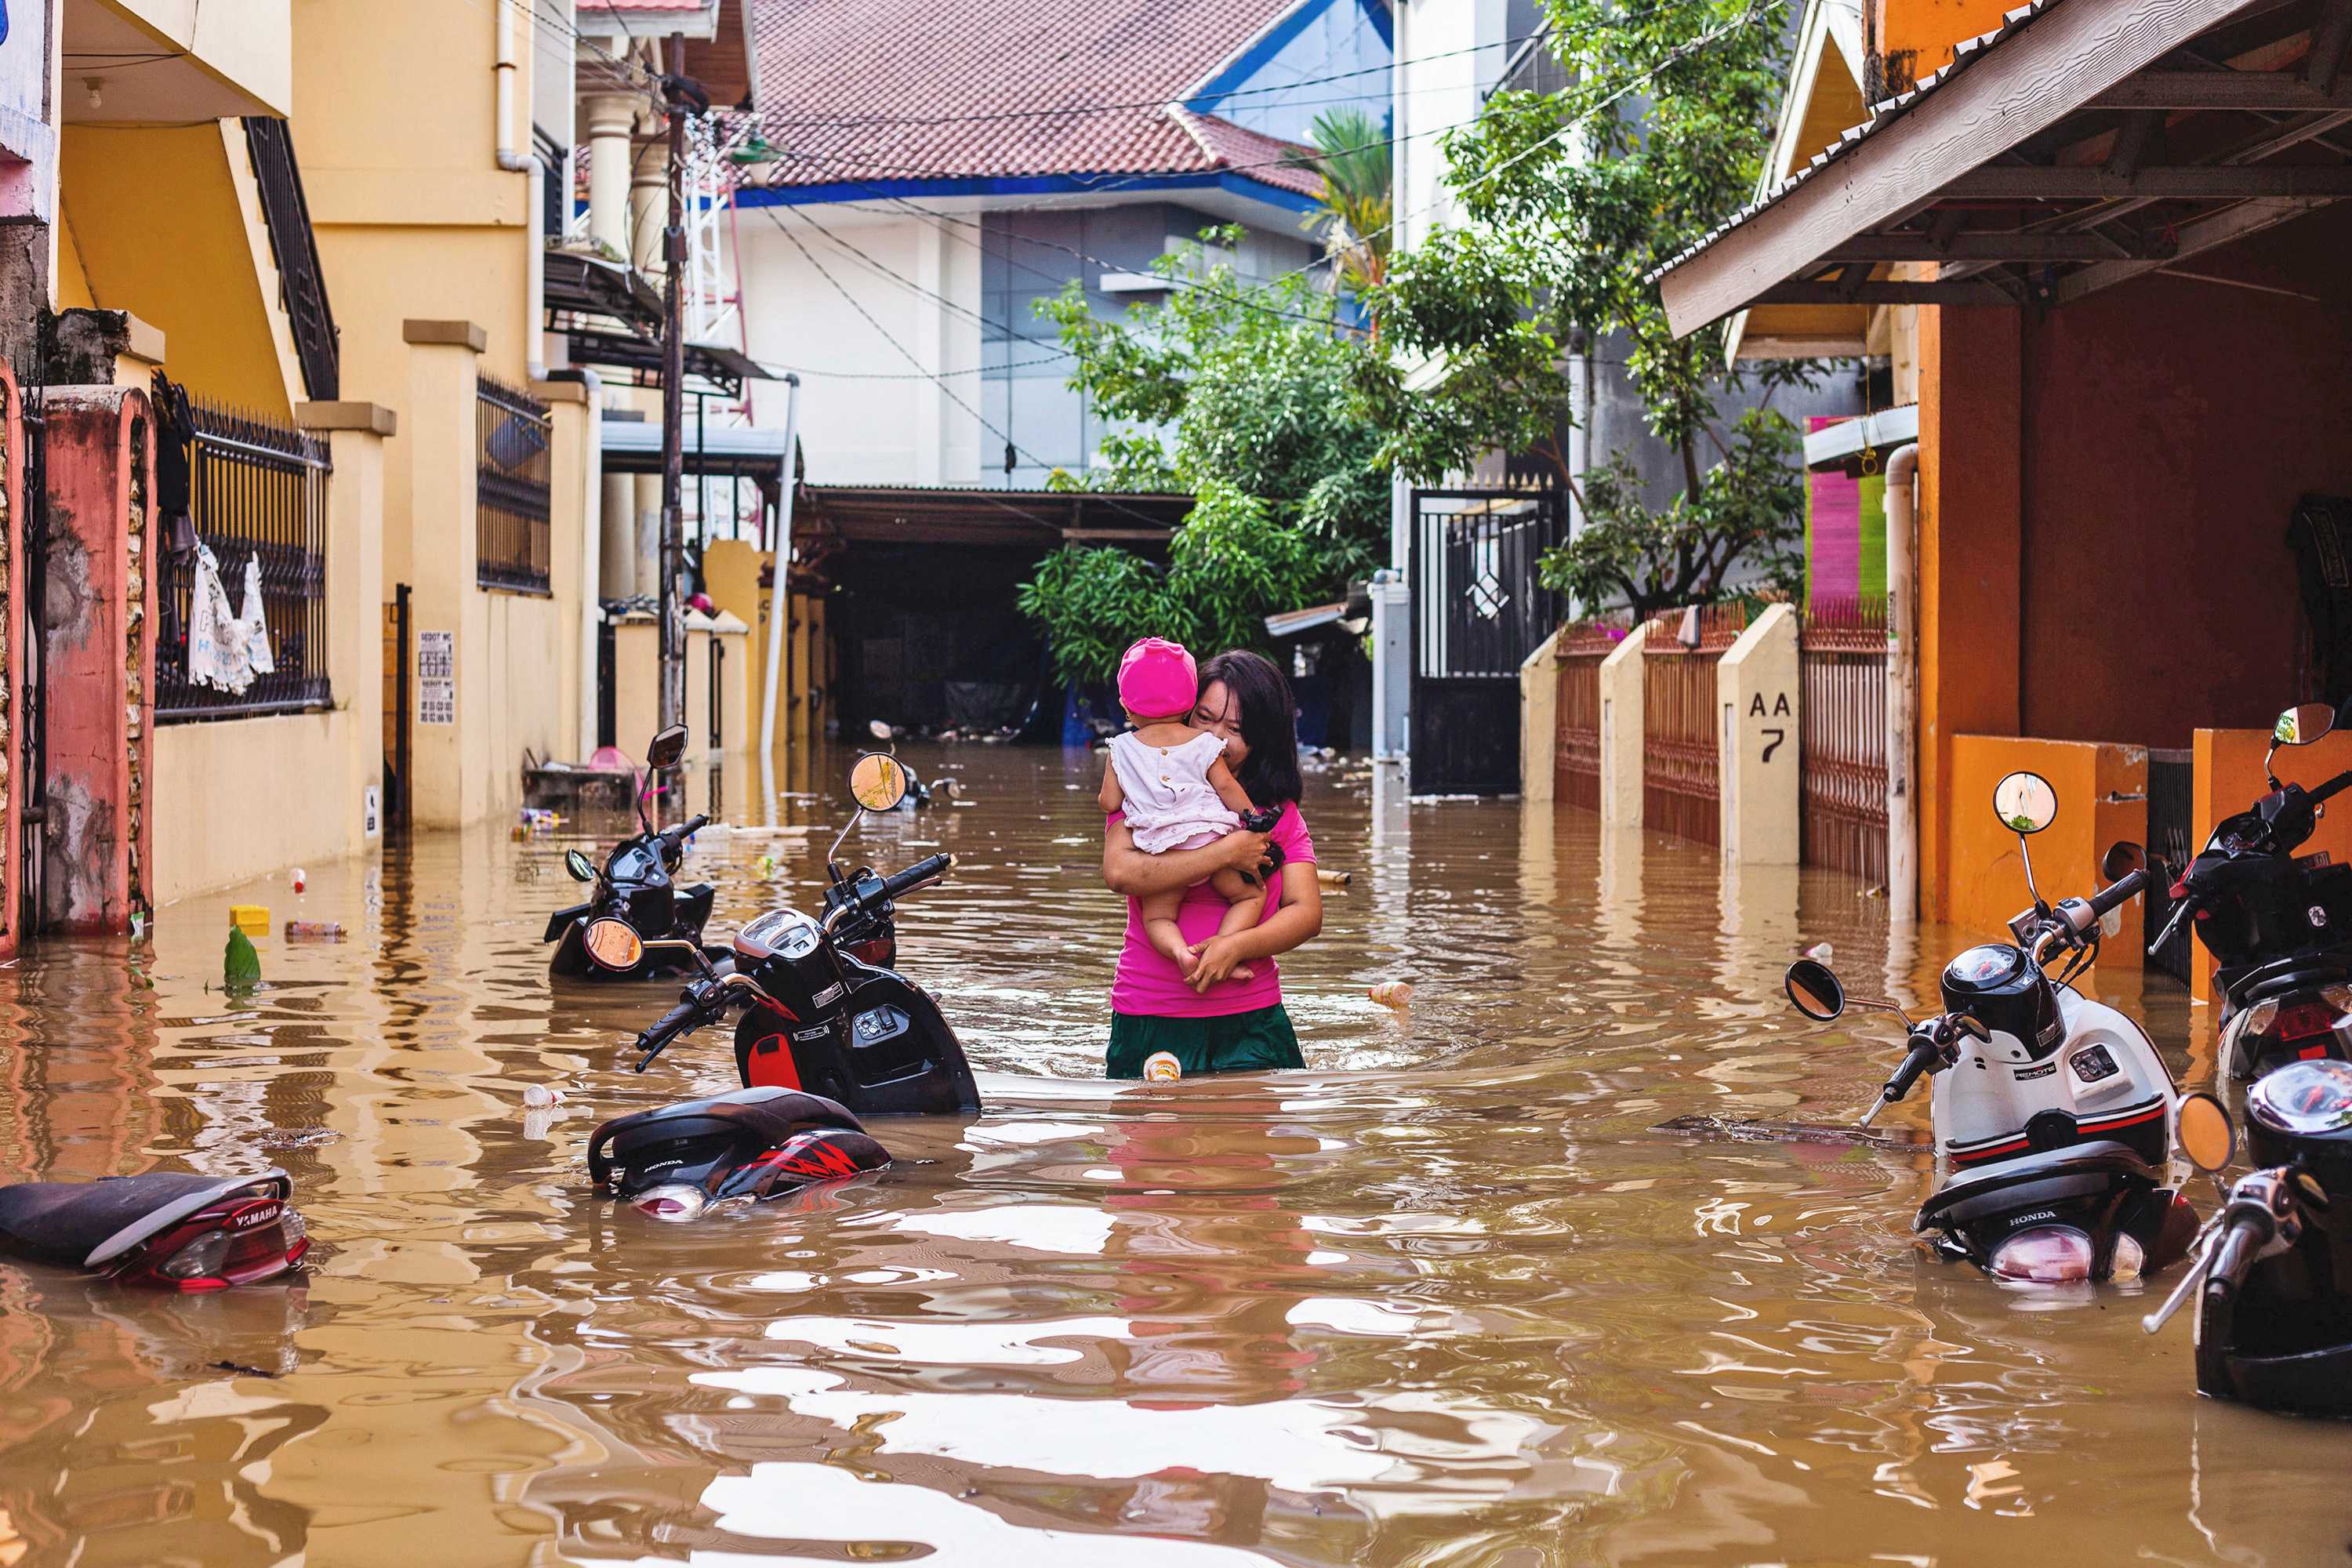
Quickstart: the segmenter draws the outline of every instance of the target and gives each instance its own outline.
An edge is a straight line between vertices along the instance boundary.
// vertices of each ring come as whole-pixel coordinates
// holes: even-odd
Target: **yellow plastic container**
[[[272,929],[269,907],[256,905],[232,905],[229,911],[232,924],[250,938],[266,938]]]

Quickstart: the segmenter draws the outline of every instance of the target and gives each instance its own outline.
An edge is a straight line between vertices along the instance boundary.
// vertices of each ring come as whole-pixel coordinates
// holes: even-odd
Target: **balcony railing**
[[[325,440],[259,417],[237,414],[181,393],[188,418],[189,512],[194,540],[175,526],[164,542],[160,579],[155,704],[158,722],[242,717],[331,706],[326,587],[328,494],[331,465]],[[258,561],[268,672],[256,670],[241,692],[193,679],[187,656],[199,559],[198,542],[212,551],[233,615],[245,615],[247,563]],[[159,432],[167,439],[173,421],[165,420]]]
[[[543,595],[550,592],[550,454],[551,422],[548,408],[520,390],[483,375],[478,389],[478,582],[482,587]]]

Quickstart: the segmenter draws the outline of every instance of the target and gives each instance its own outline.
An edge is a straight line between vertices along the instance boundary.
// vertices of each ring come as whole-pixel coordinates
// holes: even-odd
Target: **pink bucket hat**
[[[1138,640],[1123,654],[1117,679],[1120,703],[1129,713],[1149,719],[1188,713],[1198,697],[1197,666],[1192,654],[1179,644],[1154,637]]]

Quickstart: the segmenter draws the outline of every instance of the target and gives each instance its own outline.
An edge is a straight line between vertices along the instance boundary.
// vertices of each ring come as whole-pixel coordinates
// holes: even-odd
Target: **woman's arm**
[[[1194,947],[1200,961],[1188,981],[1196,992],[1204,992],[1208,985],[1228,977],[1236,965],[1256,959],[1270,958],[1293,950],[1319,934],[1322,918],[1320,883],[1312,862],[1286,862],[1282,868],[1280,883],[1281,907],[1255,928],[1228,936],[1222,934]]]
[[[1155,856],[1136,849],[1131,833],[1123,820],[1110,823],[1107,828],[1103,861],[1104,881],[1112,891],[1135,899],[1188,888],[1208,879],[1215,871],[1229,868],[1260,876],[1268,835],[1237,831],[1201,848],[1173,850]]]

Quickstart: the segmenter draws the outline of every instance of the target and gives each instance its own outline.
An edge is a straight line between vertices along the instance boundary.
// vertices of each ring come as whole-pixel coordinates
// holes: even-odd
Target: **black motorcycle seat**
[[[2229,984],[2226,988],[2241,1007],[2295,991],[2352,980],[2352,952],[2338,949],[2321,952],[2296,953],[2256,966]]]
[[[11,1250],[41,1261],[80,1267],[99,1268],[184,1218],[243,1190],[266,1183],[274,1184],[281,1200],[290,1192],[291,1181],[283,1172],[273,1169],[255,1175],[223,1177],[157,1172],[85,1183],[31,1183],[0,1188],[0,1236]]]
[[[1922,1204],[1914,1229],[1937,1225],[1970,1223],[1995,1210],[2090,1192],[2120,1180],[2160,1185],[2160,1173],[2128,1146],[2111,1140],[2097,1140],[2019,1156],[1956,1176]],[[2051,1190],[2027,1194],[2017,1189],[2042,1182],[2051,1184]]]
[[[732,1133],[750,1141],[779,1145],[797,1132],[830,1129],[863,1133],[863,1124],[844,1105],[824,1097],[776,1086],[759,1086],[640,1111],[609,1121],[597,1128],[592,1136],[588,1154],[591,1180],[601,1186],[608,1178],[611,1151],[624,1151],[647,1143]]]

